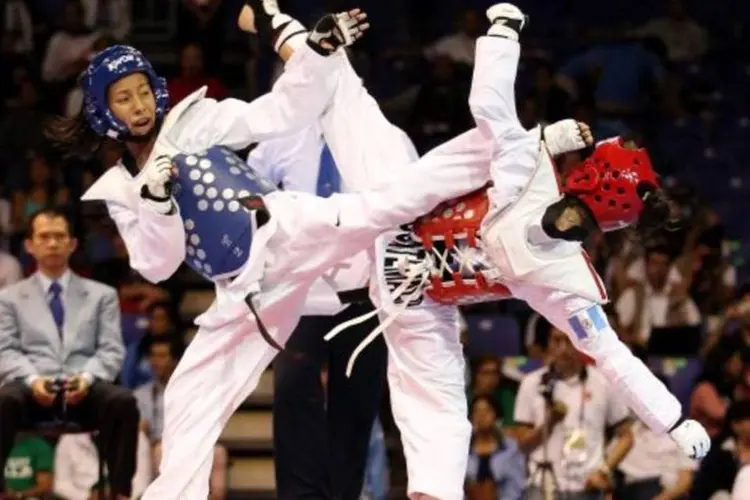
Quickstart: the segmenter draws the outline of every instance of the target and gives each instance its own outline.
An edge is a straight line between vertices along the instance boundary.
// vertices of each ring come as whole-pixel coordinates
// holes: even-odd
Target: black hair
[[[640,183],[637,187],[637,191],[643,202],[643,208],[638,220],[636,229],[641,239],[644,241],[648,240],[661,230],[673,231],[679,228],[680,223],[677,217],[673,216],[673,204],[671,199],[663,189],[654,187],[645,183]]]
[[[53,149],[62,154],[64,158],[90,158],[98,152],[104,142],[104,138],[97,135],[89,125],[82,110],[73,117],[55,116],[46,120],[43,127],[43,135],[50,143]]]
[[[750,420],[750,400],[742,400],[734,403],[729,409],[727,413],[727,422],[732,423],[741,421],[746,420]]]
[[[158,345],[164,345],[168,346],[170,355],[176,360],[179,360],[183,355],[185,348],[185,344],[182,338],[177,335],[164,335],[160,336],[150,336],[150,338],[147,342],[147,352],[150,354],[152,347]]]
[[[478,402],[483,401],[487,403],[492,409],[495,413],[498,420],[503,418],[503,412],[501,407],[498,403],[492,396],[488,395],[478,395],[473,397],[470,404],[469,409],[470,416],[472,416],[474,412],[474,405]]]
[[[66,211],[61,208],[53,206],[44,207],[36,211],[29,217],[26,230],[26,238],[31,239],[34,234],[34,224],[37,218],[41,216],[46,216],[52,218],[61,218],[65,220],[68,228],[68,234],[72,237],[74,233],[73,223],[71,218]]]

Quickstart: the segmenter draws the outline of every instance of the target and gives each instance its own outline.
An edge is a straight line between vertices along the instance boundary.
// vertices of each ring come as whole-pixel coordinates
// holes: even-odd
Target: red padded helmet
[[[643,207],[643,202],[637,186],[644,184],[654,188],[660,187],[648,154],[644,148],[636,149],[625,148],[623,140],[619,137],[598,143],[593,153],[581,163],[573,167],[565,179],[562,188],[563,192],[578,197],[591,211],[601,230],[605,232],[619,229],[629,226],[637,221]]]

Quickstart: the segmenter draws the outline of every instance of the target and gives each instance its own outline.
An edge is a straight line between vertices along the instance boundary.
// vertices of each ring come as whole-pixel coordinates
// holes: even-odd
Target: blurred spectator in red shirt
[[[168,88],[170,96],[170,101],[173,106],[195,91],[204,86],[208,86],[207,97],[219,100],[224,99],[227,95],[227,91],[225,87],[217,78],[207,75],[204,70],[204,56],[203,49],[197,44],[192,42],[183,46],[180,55],[180,74],[168,82]]]

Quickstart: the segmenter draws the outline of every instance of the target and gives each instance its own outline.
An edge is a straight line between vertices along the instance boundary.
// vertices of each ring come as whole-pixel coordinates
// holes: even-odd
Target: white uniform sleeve
[[[527,375],[521,382],[518,393],[516,398],[514,414],[514,420],[517,424],[524,425],[536,425],[538,418],[535,409],[534,401],[537,396],[537,377],[533,375]]]
[[[610,384],[607,384],[607,420],[606,424],[611,427],[619,424],[630,417],[630,411],[620,395],[614,389]]]
[[[108,202],[107,206],[110,216],[115,222],[128,251],[131,267],[152,283],[158,283],[167,279],[173,275],[184,260],[186,252],[185,239],[185,233],[181,216],[177,213],[170,215],[163,215],[153,210],[144,202],[139,202],[137,214],[122,205]]]
[[[171,140],[182,150],[188,152],[197,152],[212,146],[221,145],[237,150],[242,149],[254,143],[293,133],[315,122],[329,104],[335,89],[341,58],[347,57],[342,53],[336,53],[326,57],[321,56],[305,45],[296,51],[286,66],[286,70],[277,81],[271,91],[249,103],[235,99],[226,99],[220,102],[207,98],[202,99],[191,106],[169,132]]]

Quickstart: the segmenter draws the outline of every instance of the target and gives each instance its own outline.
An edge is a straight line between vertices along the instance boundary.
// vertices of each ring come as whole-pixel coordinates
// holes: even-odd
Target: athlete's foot
[[[354,9],[349,11],[336,14],[329,14],[320,19],[310,33],[307,39],[307,43],[311,48],[320,54],[326,56],[331,54],[341,47],[346,47],[351,45],[357,40],[362,37],[364,33],[370,26],[367,20],[367,14],[359,9]]]
[[[528,22],[528,17],[519,8],[512,4],[508,3],[499,3],[492,6],[487,10],[486,14],[491,26],[488,31],[488,35],[502,37],[517,41],[521,32]]]

